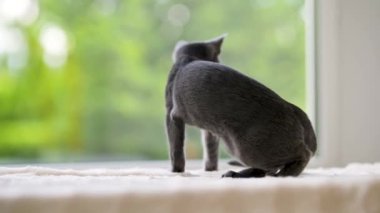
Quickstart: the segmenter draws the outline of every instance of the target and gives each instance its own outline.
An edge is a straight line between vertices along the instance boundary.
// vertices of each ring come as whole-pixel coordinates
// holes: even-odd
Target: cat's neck
[[[182,55],[178,57],[175,63],[176,64],[180,66],[184,66],[194,61],[201,60],[198,58],[193,56],[187,55]]]

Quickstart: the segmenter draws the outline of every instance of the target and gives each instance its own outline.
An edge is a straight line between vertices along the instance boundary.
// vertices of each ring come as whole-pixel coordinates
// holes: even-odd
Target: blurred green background
[[[178,40],[204,40],[213,38],[225,32],[229,34],[225,41],[221,57],[222,63],[239,70],[267,85],[286,99],[305,109],[305,34],[303,0],[254,0],[232,1],[228,0],[214,1],[190,0],[186,1],[172,0],[27,0],[0,0],[0,162],[46,162],[143,159],[167,159],[167,145],[164,124],[164,91],[167,75],[171,67],[171,51]],[[186,149],[188,158],[201,158],[202,151],[198,131],[194,128],[188,128]]]

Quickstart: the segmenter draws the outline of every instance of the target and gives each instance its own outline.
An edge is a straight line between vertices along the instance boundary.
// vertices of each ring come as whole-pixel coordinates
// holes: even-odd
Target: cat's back
[[[179,73],[177,81],[184,83],[189,86],[192,84],[198,84],[196,85],[204,84],[210,86],[223,86],[219,83],[229,83],[225,86],[233,86],[231,84],[235,83],[244,84],[250,83],[250,79],[246,76],[231,68],[214,62],[205,61],[197,60],[198,61],[193,61],[182,68],[180,73]]]
[[[236,126],[244,125],[255,120],[266,120],[271,118],[279,110],[284,109],[285,102],[275,93],[260,83],[229,67],[216,63],[204,61],[193,61],[180,69],[177,74],[174,81],[174,98],[178,111],[189,124],[194,124],[201,127],[216,126],[220,126],[220,122],[227,122],[231,125],[236,122]]]
[[[259,82],[227,66],[221,65],[222,64],[206,61],[192,61],[192,62],[182,67],[179,71],[175,79],[175,88],[183,95],[208,96],[206,97],[213,95],[222,95],[216,97],[233,98],[239,98],[243,101],[248,101],[253,98],[264,98],[278,100],[283,100],[277,94]]]

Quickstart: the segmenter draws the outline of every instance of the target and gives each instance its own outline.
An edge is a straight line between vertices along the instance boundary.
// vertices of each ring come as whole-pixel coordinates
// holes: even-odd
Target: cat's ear
[[[176,62],[177,57],[177,53],[179,49],[189,43],[189,42],[181,40],[177,42],[174,49],[172,54],[172,58],[173,62]]]
[[[226,33],[223,34],[217,37],[210,40],[206,41],[207,44],[211,45],[212,48],[216,54],[219,54],[220,53],[222,44],[224,39],[228,34]]]
[[[189,42],[182,40],[181,40],[177,42],[175,47],[174,50],[175,52],[185,45],[189,43]]]

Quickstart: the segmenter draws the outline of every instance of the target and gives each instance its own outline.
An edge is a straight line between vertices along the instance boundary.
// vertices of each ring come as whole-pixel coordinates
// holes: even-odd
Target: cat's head
[[[210,40],[202,42],[193,42],[181,41],[177,42],[172,55],[173,62],[176,62],[178,58],[185,55],[194,57],[199,59],[208,61],[219,62],[218,56],[219,56],[221,49],[221,48],[223,41],[227,34],[224,34],[220,36]]]

